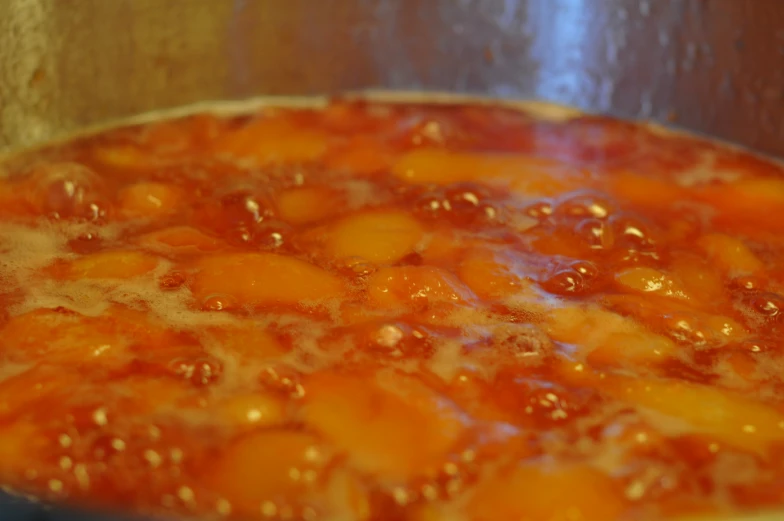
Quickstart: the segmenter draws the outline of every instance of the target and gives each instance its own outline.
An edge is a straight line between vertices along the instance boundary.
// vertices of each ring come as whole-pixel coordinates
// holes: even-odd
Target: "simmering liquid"
[[[783,507],[784,494],[784,171],[780,165],[719,144],[607,118],[483,104],[337,100],[317,108],[263,108],[236,116],[201,114],[114,129],[13,157],[0,165],[0,439],[0,484],[42,498],[147,513],[209,518],[386,521],[623,521]]]

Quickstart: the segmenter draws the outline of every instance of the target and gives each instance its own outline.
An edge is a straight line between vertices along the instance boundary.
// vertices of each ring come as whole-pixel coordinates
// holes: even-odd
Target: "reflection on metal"
[[[330,93],[368,88],[426,89],[519,98],[542,98],[595,111],[667,121],[784,157],[784,15],[776,1],[736,0],[731,2],[620,0],[385,0],[259,1],[229,0],[79,0],[7,0],[0,3],[0,147],[32,143],[102,120],[209,99],[234,99],[262,95]]]

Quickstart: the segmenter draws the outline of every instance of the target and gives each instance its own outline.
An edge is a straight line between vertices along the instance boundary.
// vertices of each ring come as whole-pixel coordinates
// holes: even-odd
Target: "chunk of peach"
[[[149,249],[163,252],[184,254],[189,253],[201,253],[217,251],[225,247],[223,243],[218,239],[211,237],[194,228],[186,226],[175,226],[154,231],[143,235],[138,238],[139,244]]]
[[[368,294],[371,303],[380,308],[397,308],[423,304],[427,305],[438,302],[455,303],[462,303],[471,298],[471,292],[455,277],[451,273],[433,266],[400,266],[380,269],[371,276],[368,281]]]
[[[552,195],[566,189],[571,185],[566,181],[571,171],[562,163],[548,159],[516,155],[497,155],[447,151],[439,149],[419,149],[400,156],[392,167],[392,173],[399,178],[413,183],[428,184],[445,184],[478,181],[497,180],[513,181],[514,190],[527,195]]]
[[[2,344],[5,356],[17,361],[32,361],[56,364],[91,363],[104,363],[122,359],[126,354],[130,339],[121,335],[108,316],[90,317],[74,313],[42,309],[12,317],[0,331],[3,339]]]
[[[513,270],[509,262],[504,262],[501,257],[490,252],[480,252],[472,252],[461,262],[458,272],[460,278],[474,293],[483,298],[497,298],[509,296],[519,292],[525,283]]]
[[[0,382],[0,418],[6,418],[10,415],[23,412],[30,413],[38,410],[31,406],[49,398],[58,398],[73,394],[84,381],[75,371],[65,371],[60,368],[42,364],[15,375],[9,377]]]
[[[294,258],[270,253],[237,253],[215,255],[203,258],[195,262],[191,288],[194,295],[200,302],[214,295],[225,295],[236,299],[240,305],[289,304],[311,303],[340,296],[344,289],[342,282],[339,278],[316,266]]]
[[[217,403],[215,412],[219,420],[238,429],[247,429],[280,425],[285,421],[285,403],[278,397],[264,392],[233,395]]]
[[[620,286],[627,290],[639,293],[648,293],[659,296],[686,300],[690,299],[690,295],[686,291],[682,284],[671,275],[655,269],[647,267],[633,267],[620,272],[616,276],[616,280]]]
[[[257,119],[237,130],[226,134],[214,143],[213,149],[215,153],[240,159],[249,160],[262,164],[274,162],[285,163],[294,163],[314,161],[323,155],[327,148],[327,136],[319,132],[298,127],[284,116],[272,116]]]
[[[270,502],[274,504],[300,502],[316,487],[328,459],[319,446],[318,440],[312,435],[302,432],[286,430],[260,430],[248,434],[228,446],[224,452],[217,457],[215,467],[204,475],[212,489],[231,503],[236,514],[257,515],[263,503]]]
[[[336,214],[340,209],[343,203],[342,198],[332,190],[324,187],[299,187],[284,191],[277,196],[275,204],[279,215],[283,220],[296,225],[309,223],[321,220]]]
[[[606,390],[614,396],[642,408],[651,410],[678,420],[690,431],[707,434],[731,446],[757,453],[765,453],[770,443],[784,441],[784,414],[774,408],[755,400],[718,388],[677,380],[662,380],[644,379],[615,376],[606,381]]]
[[[624,202],[632,206],[640,208],[661,208],[669,206],[675,202],[683,200],[686,194],[685,189],[672,182],[663,179],[624,172],[620,172],[605,179],[610,191]]]
[[[588,356],[589,361],[594,364],[615,366],[625,363],[641,364],[661,361],[674,354],[678,348],[672,341],[663,336],[652,333],[632,319],[617,314],[592,305],[578,305],[554,308],[545,317],[545,330],[553,340],[575,345],[580,352]]]
[[[127,170],[142,170],[154,168],[160,163],[160,159],[153,154],[146,152],[135,146],[131,145],[103,145],[94,149],[91,154],[98,163],[105,166]]]
[[[675,333],[679,333],[685,337],[692,337],[697,341],[717,342],[723,344],[742,341],[748,337],[748,332],[743,325],[730,317],[710,312],[705,312],[695,309],[680,301],[664,298],[639,295],[619,294],[621,295],[608,295],[603,298],[604,303],[625,315],[630,315],[654,329],[669,329]]]
[[[502,472],[491,478],[480,482],[468,503],[468,512],[471,520],[482,521],[510,520],[515,519],[531,521],[578,520],[583,521],[606,521],[617,519],[625,508],[622,493],[617,484],[604,474],[587,466],[579,464],[564,464],[552,467],[540,463],[520,465],[509,472]]]
[[[707,185],[694,190],[697,197],[712,206],[717,213],[713,221],[733,228],[742,227],[758,228],[770,231],[784,231],[784,223],[777,219],[771,217],[784,209],[784,180],[772,178],[763,179],[744,179],[728,183]]]
[[[330,229],[326,247],[327,253],[338,258],[347,258],[356,257],[372,263],[390,263],[398,260],[413,251],[424,235],[424,229],[414,218],[403,212],[395,211],[380,211],[356,214],[337,223]]]
[[[762,261],[739,239],[725,234],[713,233],[701,237],[698,241],[698,246],[703,250],[710,260],[716,264],[721,270],[732,276],[750,275],[764,269]]]
[[[256,323],[250,322],[246,324],[230,325],[210,328],[206,331],[206,335],[209,340],[205,344],[215,351],[226,351],[221,354],[228,354],[248,360],[258,360],[277,357],[285,353],[285,348],[280,344],[275,336]]]
[[[119,209],[122,214],[128,217],[137,218],[154,217],[172,212],[183,197],[178,188],[164,183],[146,182],[140,182],[125,188],[119,192]]]
[[[83,256],[71,262],[68,267],[67,277],[73,279],[127,279],[143,275],[155,269],[160,261],[157,257],[136,251],[107,251]]]
[[[373,375],[357,376],[323,372],[312,375],[305,383],[306,394],[303,413],[305,423],[318,431],[348,455],[350,465],[361,471],[376,475],[383,480],[404,480],[432,469],[434,465],[438,465],[458,440],[465,428],[464,419],[453,405],[412,377],[397,375]]]
[[[351,139],[345,146],[331,152],[326,159],[326,166],[330,169],[350,173],[356,175],[367,175],[388,170],[393,160],[393,156],[389,149],[372,137],[359,137]]]
[[[669,270],[671,277],[675,284],[680,286],[685,294],[693,298],[688,299],[691,306],[700,307],[708,306],[725,300],[725,286],[721,276],[712,266],[703,259],[696,256],[683,256],[682,258],[674,259],[671,263]]]
[[[28,422],[21,422],[17,421],[0,426],[0,456],[4,464],[0,468],[0,477],[9,483],[17,482],[19,478],[24,472],[41,464],[42,457],[51,441],[39,427]]]
[[[446,229],[439,229],[427,234],[425,245],[421,252],[422,257],[424,264],[437,264],[443,261],[455,258],[464,247],[454,230],[448,228]]]
[[[121,391],[129,393],[123,406],[125,411],[140,414],[151,414],[165,411],[180,410],[184,407],[196,407],[198,398],[193,386],[184,380],[158,376],[137,376],[124,380],[118,387]]]

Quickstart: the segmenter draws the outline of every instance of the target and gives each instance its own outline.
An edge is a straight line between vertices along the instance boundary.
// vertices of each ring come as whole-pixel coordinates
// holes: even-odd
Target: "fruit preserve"
[[[200,114],[118,128],[15,156],[0,164],[0,484],[44,499],[133,512],[196,518],[376,521],[623,521],[726,514],[784,506],[784,168],[743,151],[647,126],[530,105],[513,108],[479,103],[402,103],[342,99],[309,108],[264,107],[238,116]]]

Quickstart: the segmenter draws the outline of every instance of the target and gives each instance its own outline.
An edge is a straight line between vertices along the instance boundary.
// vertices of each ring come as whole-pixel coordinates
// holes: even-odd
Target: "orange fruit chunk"
[[[235,299],[241,305],[288,304],[311,304],[338,297],[343,293],[343,284],[340,278],[316,266],[292,257],[269,253],[236,253],[214,255],[200,259],[195,263],[191,287],[194,295],[200,302],[214,295],[225,295]]]

